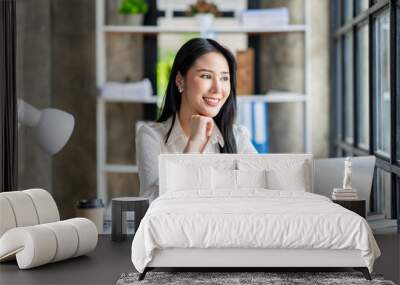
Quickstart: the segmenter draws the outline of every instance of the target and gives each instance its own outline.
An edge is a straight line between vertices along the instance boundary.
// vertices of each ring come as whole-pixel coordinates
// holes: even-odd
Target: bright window
[[[357,100],[358,138],[358,146],[367,150],[368,150],[369,146],[369,56],[368,33],[368,25],[364,25],[357,30],[356,37],[356,50],[357,48],[356,57],[356,84]]]
[[[390,113],[390,63],[390,26],[389,22],[390,18],[388,9],[375,19],[374,24],[374,45],[375,49],[374,54],[374,76],[375,110],[375,149],[377,153],[387,156],[390,156]]]

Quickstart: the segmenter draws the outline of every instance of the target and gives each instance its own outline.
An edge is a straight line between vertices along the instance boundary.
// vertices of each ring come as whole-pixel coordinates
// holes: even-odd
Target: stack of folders
[[[289,10],[285,6],[281,8],[257,9],[250,9],[242,11],[241,18],[241,25],[249,27],[259,27],[280,26],[284,26],[289,24]]]
[[[239,101],[237,105],[238,113],[237,119],[237,123],[241,124],[245,126],[249,132],[250,137],[252,142],[258,153],[267,153],[269,152],[268,117],[268,103],[264,102],[253,102]]]
[[[358,198],[358,194],[356,189],[347,189],[339,188],[335,188],[333,189],[332,198],[334,200],[357,200]]]
[[[152,99],[153,91],[151,82],[147,77],[141,81],[124,83],[126,82],[107,82],[102,86],[101,91],[101,96],[106,99],[123,100],[131,100],[133,101],[138,100],[142,100],[144,101]]]

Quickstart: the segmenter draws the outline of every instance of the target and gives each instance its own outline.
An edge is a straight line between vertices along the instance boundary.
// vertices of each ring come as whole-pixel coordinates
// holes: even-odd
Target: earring
[[[182,93],[184,89],[183,88],[182,86],[178,86],[178,90],[181,94]]]

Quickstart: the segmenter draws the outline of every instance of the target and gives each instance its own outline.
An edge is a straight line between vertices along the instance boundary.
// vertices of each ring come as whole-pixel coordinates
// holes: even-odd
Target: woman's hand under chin
[[[186,153],[202,153],[206,146],[212,133],[214,126],[214,122],[213,118],[205,116],[199,115],[192,115],[190,122],[190,136],[187,144],[183,152]]]

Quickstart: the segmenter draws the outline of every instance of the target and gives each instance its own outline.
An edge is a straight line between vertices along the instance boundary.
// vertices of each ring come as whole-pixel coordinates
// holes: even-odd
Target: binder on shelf
[[[262,102],[252,102],[252,126],[253,132],[252,140],[253,144],[259,153],[269,153],[268,128],[268,103]]]
[[[122,82],[107,82],[102,86],[100,95],[104,98],[108,99],[121,100],[139,100],[148,101],[152,100],[153,92],[151,82],[147,77],[141,81],[124,83]]]
[[[241,24],[246,27],[260,27],[281,26],[285,26],[289,25],[289,10],[285,6],[280,8],[256,9],[252,9],[244,10],[241,15]]]
[[[237,122],[245,126],[249,130],[250,134],[251,141],[259,153],[268,153],[269,151],[268,119],[268,103],[262,102],[247,102],[246,101],[238,103],[238,113]]]

